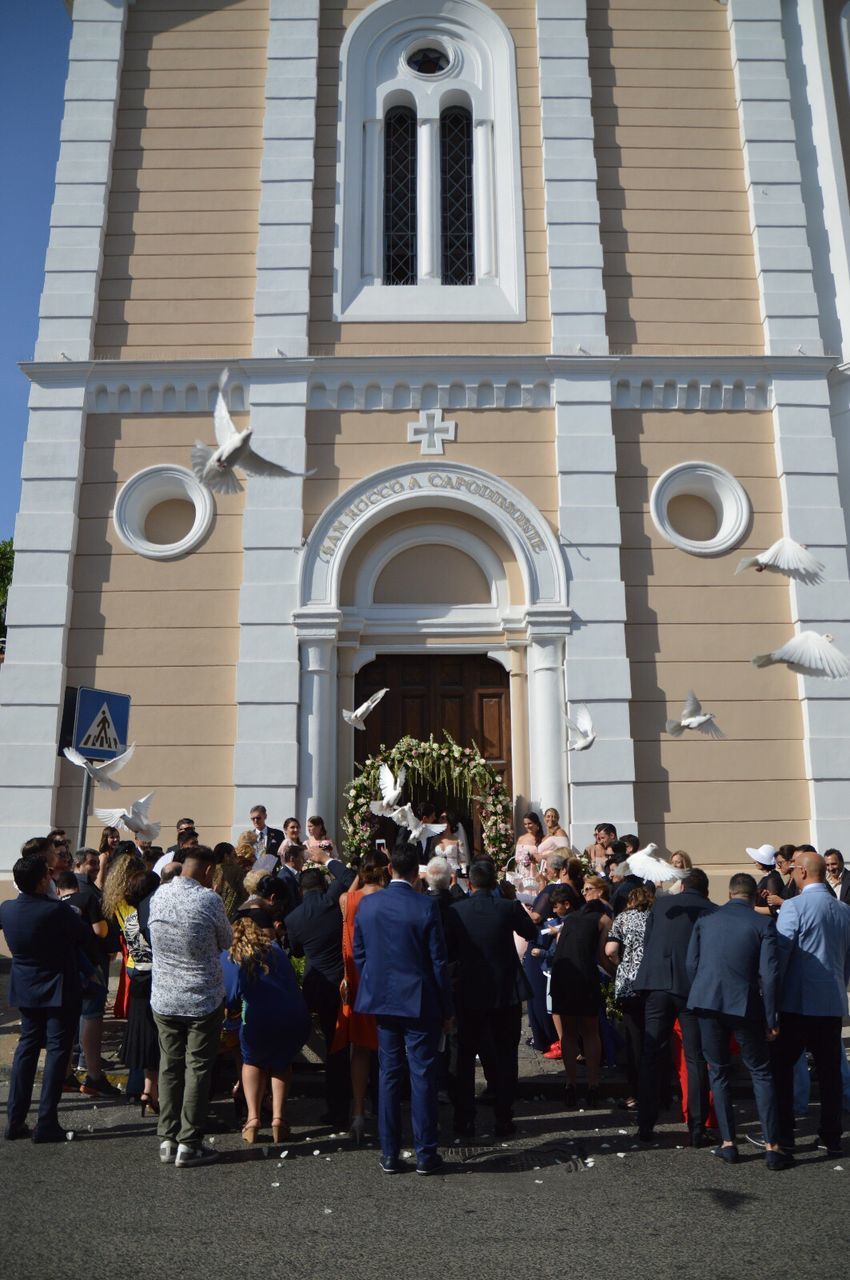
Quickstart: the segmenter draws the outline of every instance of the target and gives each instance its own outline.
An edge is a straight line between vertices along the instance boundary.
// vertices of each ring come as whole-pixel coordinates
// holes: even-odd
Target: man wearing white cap
[[[763,844],[757,848],[746,847],[746,854],[757,864],[764,874],[757,885],[755,910],[758,914],[776,916],[776,909],[768,905],[768,894],[781,895],[784,887],[781,877],[776,869],[776,850],[771,844]]]

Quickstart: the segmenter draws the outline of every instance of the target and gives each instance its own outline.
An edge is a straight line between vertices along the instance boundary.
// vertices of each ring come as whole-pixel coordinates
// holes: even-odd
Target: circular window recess
[[[115,529],[123,543],[138,554],[155,559],[172,559],[189,553],[201,543],[209,530],[215,510],[212,494],[189,470],[178,466],[157,465],[139,472],[124,484],[117,497],[113,518]]]
[[[713,464],[702,462],[686,462],[671,468],[660,477],[653,488],[650,501],[651,516],[657,529],[671,544],[691,554],[708,556],[720,554],[731,549],[741,541],[747,530],[751,515],[750,501],[739,481],[727,471]]]
[[[404,56],[404,62],[407,68],[419,76],[430,78],[441,76],[451,70],[455,61],[454,50],[432,42],[427,44],[420,44],[407,51]]]

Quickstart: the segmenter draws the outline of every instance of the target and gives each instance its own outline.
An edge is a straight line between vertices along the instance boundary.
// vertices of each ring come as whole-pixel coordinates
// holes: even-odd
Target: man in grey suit
[[[739,872],[729,882],[729,901],[715,913],[699,918],[694,927],[687,954],[687,968],[691,983],[688,1007],[698,1015],[701,1043],[707,1065],[722,1142],[712,1153],[731,1164],[738,1161],[729,1077],[732,1034],[739,1045],[741,1057],[750,1074],[765,1141],[767,1169],[777,1172],[790,1166],[793,1160],[779,1150],[777,1106],[768,1045],[778,1034],[778,1007],[779,957],[775,922],[768,916],[756,914],[757,884],[751,875]]]

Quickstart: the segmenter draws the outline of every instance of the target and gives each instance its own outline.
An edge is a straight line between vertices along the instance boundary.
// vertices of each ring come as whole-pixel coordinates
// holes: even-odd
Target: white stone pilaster
[[[818,355],[823,353],[801,181],[782,28],[780,0],[729,0],[728,17],[736,94],[766,350],[768,354],[795,354]]]
[[[42,294],[35,357],[40,360],[67,358],[80,361],[90,358],[96,314],[117,112],[127,0],[77,0],[74,6],[59,155]]]
[[[249,478],[243,520],[243,581],[240,593],[240,649],[237,670],[237,738],[234,757],[234,832],[245,829],[252,804],[265,803],[275,826],[296,811],[298,776],[299,650],[292,616],[297,606],[303,516],[301,477]],[[306,380],[256,376],[252,381],[250,401],[254,441],[263,455],[301,472],[305,465]]]
[[[529,620],[527,657],[528,669],[528,716],[531,807],[541,813],[548,807],[554,807],[563,812],[566,808],[566,746],[563,711],[565,699],[563,658],[564,646],[563,626],[549,629],[545,623]]]
[[[255,356],[305,356],[308,351],[311,244],[316,112],[319,9],[318,0],[270,0],[270,19],[261,176],[260,224],[258,244],[253,351]]]
[[[590,750],[567,753],[570,800],[570,830],[574,843],[581,848],[590,841],[596,823],[608,820],[624,831],[635,826],[634,788],[635,768],[629,709],[631,685],[625,635],[626,609],[620,562],[621,529],[616,491],[616,452],[612,421],[610,377],[588,373],[555,380],[556,453],[559,481],[559,533],[568,570],[568,590],[572,624],[566,647],[566,691],[569,704],[587,703],[598,738]]]
[[[596,183],[597,176],[586,26],[587,0],[537,0],[537,22],[545,203],[552,326],[552,351],[557,354],[605,354],[609,351],[605,325],[606,302],[602,281],[603,255],[599,229],[600,217]]]
[[[331,832],[336,830],[337,808],[336,768],[337,720],[340,713],[337,707],[337,629],[332,618],[326,624],[318,625],[313,620],[307,633],[301,633],[301,726],[299,764],[299,816],[304,823],[311,814],[321,814]]]
[[[11,868],[23,840],[52,827],[58,770],[57,746],[66,682],[66,647],[72,600],[71,580],[77,535],[77,506],[84,459],[85,377],[69,363],[90,359],[96,315],[127,7],[126,0],[75,0],[65,102],[35,354],[37,360],[69,359],[67,376],[41,385],[34,376],[22,472],[21,501],[15,527],[15,568],[7,606],[7,646],[0,687],[0,870]]]
[[[826,565],[823,583],[808,586],[791,580],[789,586],[793,628],[831,634],[839,648],[850,656],[850,583],[848,577],[845,523],[839,494],[837,456],[831,427],[828,384],[822,376],[774,376],[774,420],[777,466],[782,493],[784,533],[805,545]],[[850,817],[850,682],[798,677],[804,724],[804,755],[810,794],[812,843],[820,850],[845,843]]]

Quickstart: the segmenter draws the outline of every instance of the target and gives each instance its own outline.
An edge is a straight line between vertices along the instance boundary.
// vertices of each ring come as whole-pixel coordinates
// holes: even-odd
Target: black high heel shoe
[[[160,1107],[158,1101],[153,1100],[148,1094],[144,1093],[140,1095],[139,1100],[141,1104],[141,1117],[144,1118],[147,1110],[150,1109],[153,1115],[158,1116],[160,1113]]]

